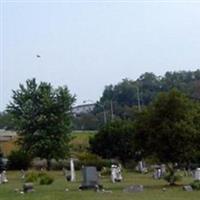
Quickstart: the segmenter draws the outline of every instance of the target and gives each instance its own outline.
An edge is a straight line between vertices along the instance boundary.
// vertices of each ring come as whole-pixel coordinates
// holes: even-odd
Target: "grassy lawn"
[[[35,184],[35,192],[23,195],[14,191],[15,188],[22,188],[22,183],[20,179],[20,172],[8,172],[9,183],[0,185],[0,200],[58,200],[101,200],[164,200],[200,200],[200,191],[186,192],[182,190],[181,184],[186,184],[192,182],[192,178],[185,178],[180,182],[180,186],[172,187],[168,187],[163,180],[153,180],[150,174],[144,175],[137,174],[132,172],[123,173],[124,177],[123,182],[119,183],[111,184],[109,177],[102,177],[101,182],[106,190],[113,191],[110,193],[96,192],[92,190],[88,191],[79,191],[78,188],[80,184],[81,180],[80,174],[77,175],[77,181],[73,183],[67,182],[64,177],[61,171],[57,171],[53,172],[50,172],[55,179],[52,185],[46,186],[42,186]],[[144,185],[144,192],[140,193],[125,193],[121,190],[127,186],[132,184],[140,184]],[[164,193],[161,189],[165,186],[166,190]],[[67,193],[65,190],[67,187],[69,190]]]
[[[89,146],[89,138],[94,136],[96,132],[94,131],[73,131],[71,134],[71,139],[70,143],[71,147],[71,153],[73,154],[75,152],[82,152],[86,150]]]

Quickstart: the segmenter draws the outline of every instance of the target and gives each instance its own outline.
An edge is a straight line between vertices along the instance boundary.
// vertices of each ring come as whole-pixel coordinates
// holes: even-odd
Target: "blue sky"
[[[153,72],[158,75],[164,75],[165,71],[195,70],[200,68],[200,1],[83,1],[33,1],[11,1],[0,0],[1,4],[1,38],[0,95],[0,110],[4,110],[6,105],[11,99],[12,89],[17,89],[20,82],[24,83],[26,79],[35,77],[39,81],[44,81],[51,82],[54,87],[67,85],[72,94],[77,94],[77,105],[87,99],[95,101],[101,96],[105,85],[112,84],[116,84],[124,78],[137,79],[143,72]],[[38,53],[41,57],[39,58],[35,57]]]

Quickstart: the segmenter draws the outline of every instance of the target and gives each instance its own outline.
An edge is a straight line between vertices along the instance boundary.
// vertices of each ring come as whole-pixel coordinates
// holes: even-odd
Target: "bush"
[[[194,182],[190,184],[193,189],[196,190],[200,190],[200,180],[195,180]]]
[[[165,180],[171,185],[175,185],[176,182],[181,180],[181,176],[177,174],[173,173],[168,173],[164,176],[164,180]]]
[[[20,170],[22,169],[27,170],[30,165],[30,162],[31,160],[28,154],[25,152],[21,150],[14,150],[16,151],[12,151],[8,157],[8,169],[11,170]]]
[[[35,172],[29,172],[26,177],[25,182],[39,182],[40,185],[48,185],[53,183],[54,179],[46,173],[44,172],[37,173]]]
[[[123,164],[127,161],[133,158],[133,156],[135,153],[135,145],[134,141],[135,137],[134,125],[132,122],[119,120],[115,120],[114,122],[108,123],[99,130],[97,134],[94,135],[94,137],[90,138],[89,142],[90,144],[90,148],[91,152],[100,156],[106,159],[116,158],[120,160]]]
[[[38,174],[35,172],[29,172],[25,177],[25,182],[37,182],[38,178]]]
[[[42,185],[49,185],[53,183],[54,179],[47,174],[45,173],[41,173],[38,175],[39,179],[39,184]]]

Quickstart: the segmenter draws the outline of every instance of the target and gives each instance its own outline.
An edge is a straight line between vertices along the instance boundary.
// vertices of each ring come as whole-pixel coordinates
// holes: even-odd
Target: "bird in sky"
[[[38,54],[35,56],[38,58],[42,57]]]

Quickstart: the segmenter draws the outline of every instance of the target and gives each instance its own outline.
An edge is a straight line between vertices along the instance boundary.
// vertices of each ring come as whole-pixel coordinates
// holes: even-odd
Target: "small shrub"
[[[200,190],[200,180],[195,180],[194,182],[190,184],[193,189],[196,190]]]
[[[42,185],[49,185],[53,183],[54,179],[45,173],[41,173],[43,174],[39,174],[39,184]]]
[[[54,179],[46,173],[44,172],[38,172],[40,173],[33,172],[29,172],[26,177],[25,183],[26,182],[39,182],[40,185],[48,185],[52,183],[53,183]]]
[[[25,182],[37,182],[38,178],[38,174],[35,172],[30,172],[26,175]]]
[[[172,173],[168,173],[164,176],[164,180],[166,181],[171,185],[175,185],[176,182],[181,180],[181,176],[178,174]]]

